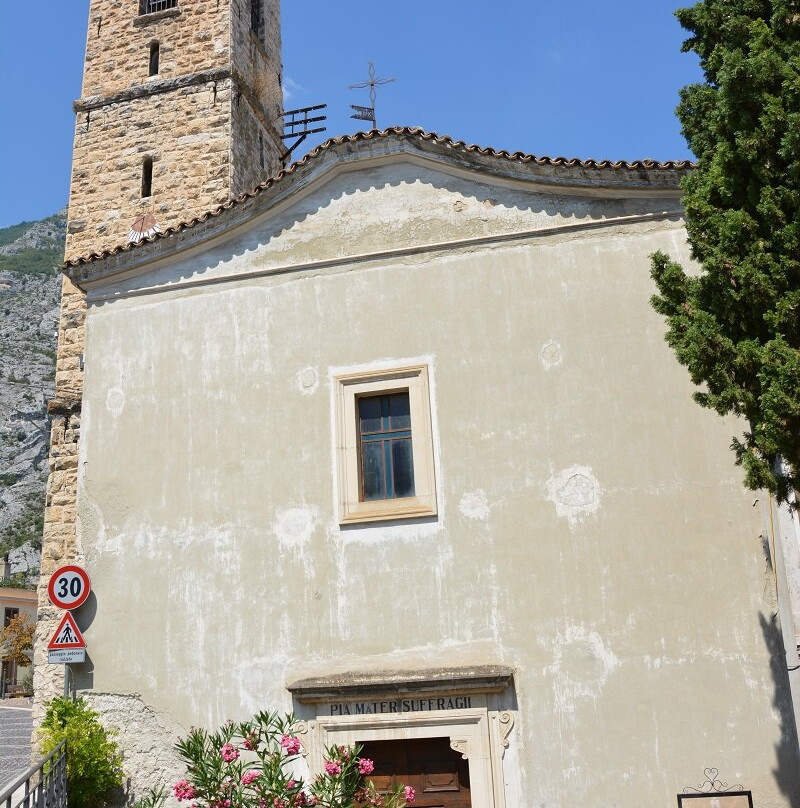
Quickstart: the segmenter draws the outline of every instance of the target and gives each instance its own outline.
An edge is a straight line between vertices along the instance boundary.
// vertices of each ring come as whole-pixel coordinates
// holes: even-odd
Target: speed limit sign
[[[69,565],[59,568],[52,576],[48,585],[48,594],[50,600],[56,607],[67,610],[75,610],[84,603],[88,597],[91,589],[89,576],[82,568],[74,565]]]

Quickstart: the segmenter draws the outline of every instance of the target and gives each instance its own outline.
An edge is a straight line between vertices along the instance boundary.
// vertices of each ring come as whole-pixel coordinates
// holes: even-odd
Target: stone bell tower
[[[149,213],[161,230],[209,209],[253,187],[280,167],[281,63],[280,0],[91,0],[82,96],[74,105],[76,124],[68,226],[67,259],[125,244],[136,220]]]
[[[280,0],[91,0],[81,98],[73,104],[76,116],[66,249],[66,261],[122,246],[203,213],[257,185],[280,168],[282,110]],[[76,538],[78,450],[82,388],[85,303],[81,292],[64,277],[54,398],[49,407],[52,418],[50,463],[43,542],[39,637],[35,654],[37,705],[62,691],[63,666],[47,665],[46,644],[59,616],[47,600],[46,586],[50,573],[63,564],[83,560]]]

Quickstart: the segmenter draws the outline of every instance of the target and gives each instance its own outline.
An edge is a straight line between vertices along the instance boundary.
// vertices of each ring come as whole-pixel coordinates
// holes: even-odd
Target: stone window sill
[[[138,27],[142,27],[162,20],[168,18],[180,16],[181,12],[181,8],[179,7],[151,13],[139,15],[140,16],[134,18],[134,25]]]

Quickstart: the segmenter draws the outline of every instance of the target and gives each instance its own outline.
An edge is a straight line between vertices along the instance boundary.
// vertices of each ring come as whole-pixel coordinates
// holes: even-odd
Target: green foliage
[[[2,660],[13,662],[22,667],[30,666],[31,660],[29,653],[33,648],[33,639],[36,627],[35,623],[28,614],[22,613],[10,619],[8,623],[0,632],[0,646],[2,650]]]
[[[160,808],[168,798],[168,793],[165,785],[157,789],[150,789],[146,795],[132,803],[131,808]]]
[[[97,713],[88,706],[84,699],[73,700],[59,696],[50,702],[40,730],[40,752],[46,754],[56,747],[63,739],[67,742],[67,784],[70,808],[97,808],[106,804],[112,791],[122,785],[122,760],[117,745],[99,722]]]
[[[365,782],[364,777],[373,771],[373,761],[359,757],[360,747],[331,746],[326,750],[325,768],[307,785],[292,772],[294,760],[301,753],[301,743],[294,733],[294,717],[281,718],[274,712],[259,712],[249,721],[238,724],[229,721],[213,734],[196,727],[174,747],[187,765],[186,779],[173,784],[173,795],[180,801],[191,801],[194,808],[262,808],[266,806],[281,808],[304,808],[309,805],[324,808],[368,808],[401,808],[415,799],[413,789],[397,785],[388,791],[378,792],[371,781]]]
[[[41,275],[55,273],[58,266],[63,262],[63,250],[58,248],[30,248],[8,255],[0,254],[0,272],[7,271],[25,274]]]
[[[25,500],[23,512],[0,533],[0,554],[4,554],[30,541],[35,549],[41,549],[42,536],[44,519],[45,492],[43,491],[30,493]]]
[[[18,572],[11,575],[6,579],[0,579],[0,588],[14,588],[30,590],[36,590],[36,585],[28,582],[28,576],[23,572]],[[36,570],[36,574],[38,575],[38,570]]]
[[[33,350],[37,353],[46,357],[54,363],[56,362],[57,355],[55,350],[50,349],[36,346]]]
[[[21,223],[4,228],[0,228],[0,246],[4,246],[12,243],[25,234],[28,229],[36,223],[32,221],[23,221]]]
[[[691,34],[683,49],[698,53],[706,82],[683,88],[678,113],[689,145],[698,159],[698,167],[684,182],[687,227],[693,255],[703,266],[699,275],[691,276],[661,252],[653,256],[652,275],[659,290],[651,303],[668,321],[667,341],[701,390],[695,394],[696,402],[719,413],[741,415],[750,426],[731,445],[752,489],[766,488],[785,501],[792,489],[800,490],[800,7],[797,0],[706,0],[676,12],[680,22]]]

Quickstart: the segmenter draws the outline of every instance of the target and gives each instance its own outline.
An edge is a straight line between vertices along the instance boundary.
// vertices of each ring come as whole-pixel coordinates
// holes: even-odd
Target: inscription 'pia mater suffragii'
[[[329,704],[329,712],[330,716],[375,714],[462,709],[471,708],[471,697],[459,696],[461,697],[446,697],[411,699],[402,699],[382,701],[366,702],[335,703]]]

